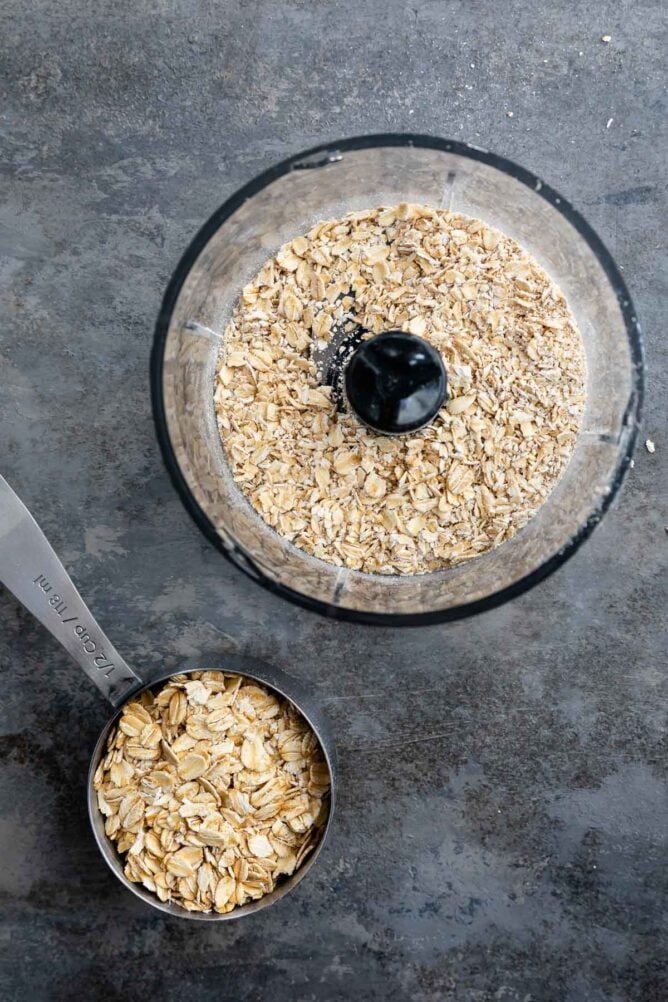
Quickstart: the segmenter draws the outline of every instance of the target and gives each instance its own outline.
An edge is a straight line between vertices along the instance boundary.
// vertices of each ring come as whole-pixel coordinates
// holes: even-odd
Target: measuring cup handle
[[[95,621],[58,557],[29,511],[3,477],[0,475],[0,580],[61,644],[114,706],[120,706],[131,692],[141,686],[141,681],[121,657]]]

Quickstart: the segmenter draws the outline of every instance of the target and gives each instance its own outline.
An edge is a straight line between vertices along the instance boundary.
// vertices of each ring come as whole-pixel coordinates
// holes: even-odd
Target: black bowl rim
[[[373,625],[392,626],[420,626],[458,620],[496,607],[526,592],[562,566],[591,534],[613,502],[629,469],[638,435],[644,392],[644,361],[641,329],[628,289],[610,253],[583,216],[561,195],[531,172],[508,159],[467,143],[422,134],[402,133],[381,133],[346,138],[316,146],[281,161],[259,174],[227,199],[200,228],[180,260],[167,287],[157,320],[150,364],[151,397],[157,437],[169,476],[186,509],[205,536],[225,557],[268,590],[304,608],[332,618]],[[509,175],[530,188],[559,211],[587,243],[603,269],[618,300],[625,324],[632,363],[632,385],[623,425],[630,426],[624,451],[620,454],[608,490],[577,531],[563,547],[531,572],[509,586],[481,599],[445,609],[421,613],[374,613],[335,605],[312,598],[268,578],[243,550],[226,546],[210,520],[196,501],[179,467],[169,435],[165,411],[162,374],[166,340],[173,310],[182,287],[195,261],[214,233],[249,198],[279,178],[294,170],[320,168],[337,161],[342,153],[376,147],[407,147],[431,149],[452,153],[485,163]]]

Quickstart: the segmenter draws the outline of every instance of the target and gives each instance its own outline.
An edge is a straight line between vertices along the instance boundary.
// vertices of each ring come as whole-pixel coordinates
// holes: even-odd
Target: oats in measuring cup
[[[512,537],[540,508],[558,481],[574,449],[585,400],[586,371],[582,340],[562,293],[536,261],[517,242],[479,220],[420,205],[400,205],[357,212],[319,224],[282,247],[243,290],[226,330],[215,390],[215,405],[221,438],[236,483],[260,516],[281,535],[308,553],[336,565],[372,573],[415,574],[451,567],[488,551]],[[426,338],[441,354],[447,371],[449,398],[431,425],[401,437],[380,436],[366,428],[350,413],[338,411],[329,386],[323,385],[316,355],[348,318],[374,333],[398,329]]]
[[[124,859],[124,875],[156,894],[161,901],[171,901],[191,911],[224,913],[271,892],[282,878],[295,872],[320,839],[328,814],[329,772],[317,738],[295,706],[253,680],[214,670],[172,676],[156,694],[146,691],[127,705],[109,736],[106,754],[95,773],[94,782],[99,809],[105,817],[105,830]]]

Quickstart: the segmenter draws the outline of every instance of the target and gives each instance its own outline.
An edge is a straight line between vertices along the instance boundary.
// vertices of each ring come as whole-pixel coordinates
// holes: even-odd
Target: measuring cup
[[[329,833],[335,801],[336,763],[333,740],[327,723],[319,709],[296,681],[277,669],[238,655],[225,655],[223,671],[237,673],[264,685],[293,704],[313,730],[321,746],[330,774],[330,810],[319,843],[295,873],[283,881],[270,893],[224,914],[192,912],[172,902],[163,902],[141,885],[129,881],[123,871],[123,861],[104,829],[104,818],[99,810],[93,784],[94,773],[105,751],[109,732],[117,721],[127,700],[166,681],[174,672],[164,673],[146,684],[127,664],[96,622],[59,559],[31,514],[4,478],[0,475],[0,580],[31,613],[49,630],[111,703],[115,711],[101,732],[92,755],[87,784],[88,813],[97,844],[108,866],[125,887],[149,905],[173,916],[202,921],[215,921],[235,919],[263,909],[289,892],[313,866]],[[208,664],[180,668],[178,674],[216,668]]]

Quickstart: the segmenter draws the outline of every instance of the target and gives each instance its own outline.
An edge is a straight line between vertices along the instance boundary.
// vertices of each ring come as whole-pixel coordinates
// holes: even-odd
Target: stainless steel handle
[[[114,706],[120,706],[132,691],[143,684],[121,657],[95,621],[58,557],[29,511],[3,477],[0,475],[0,580],[61,644]]]

